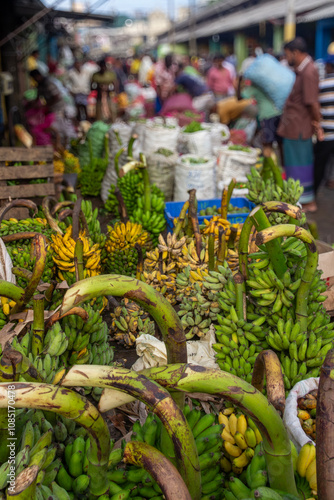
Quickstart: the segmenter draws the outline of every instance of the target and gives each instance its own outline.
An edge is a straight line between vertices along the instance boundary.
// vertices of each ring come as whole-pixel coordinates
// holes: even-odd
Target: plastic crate
[[[165,206],[165,216],[167,223],[168,232],[172,232],[174,227],[174,219],[179,216],[182,208],[185,202],[167,202]],[[256,206],[246,198],[238,197],[236,198],[231,198],[230,202],[233,206],[240,207],[247,207],[250,211]],[[198,201],[198,213],[199,215],[199,211],[215,205],[218,207],[221,205],[221,199],[217,199],[205,200]],[[244,213],[228,214],[227,219],[231,224],[242,223],[245,221],[249,213]],[[198,215],[198,220],[200,225],[204,223],[204,219],[210,220],[213,217],[209,215],[205,216]]]

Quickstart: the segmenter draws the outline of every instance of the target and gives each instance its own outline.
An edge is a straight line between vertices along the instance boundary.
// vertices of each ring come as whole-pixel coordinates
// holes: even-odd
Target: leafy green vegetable
[[[205,130],[200,123],[196,121],[192,121],[190,124],[185,127],[184,132],[185,133],[192,133],[197,132],[203,130]]]

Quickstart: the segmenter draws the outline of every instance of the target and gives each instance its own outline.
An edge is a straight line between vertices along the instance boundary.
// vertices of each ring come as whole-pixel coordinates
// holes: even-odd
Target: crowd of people
[[[134,101],[137,114],[149,117],[159,114],[166,116],[188,111],[199,114],[199,119],[208,121],[212,113],[216,113],[223,124],[231,125],[239,116],[247,116],[256,121],[264,156],[272,156],[274,144],[279,151],[287,176],[299,179],[304,187],[304,193],[301,201],[305,209],[312,212],[317,210],[316,195],[320,185],[326,176],[326,166],[334,152],[334,55],[327,55],[325,79],[319,80],[319,70],[309,55],[304,39],[298,38],[284,45],[284,52],[277,57],[281,65],[293,68],[296,76],[292,91],[281,110],[264,90],[245,77],[247,70],[262,52],[260,48],[250,50],[248,57],[239,64],[233,54],[225,58],[222,54],[210,55],[205,58],[168,55],[156,61],[149,53],[129,59],[107,57],[97,62],[77,58],[70,67],[60,68],[53,60],[47,65],[40,61],[39,53],[35,50],[27,60],[27,67],[31,88],[26,94],[25,105],[27,124],[37,144],[44,144],[52,139],[53,132],[68,139],[75,136],[78,124],[84,120],[103,120],[112,123],[119,117],[126,117]],[[334,181],[329,177],[326,184],[330,189],[334,189]],[[142,106],[138,106],[138,95],[141,99]]]

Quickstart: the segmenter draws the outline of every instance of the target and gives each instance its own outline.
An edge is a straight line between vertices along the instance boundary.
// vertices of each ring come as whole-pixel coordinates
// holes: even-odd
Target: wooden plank
[[[6,186],[0,186],[0,199],[5,199],[12,198],[12,199],[25,197],[23,198],[38,197],[42,197],[48,195],[55,195],[55,188],[54,183],[47,183],[45,184],[32,184],[28,185]]]
[[[53,150],[52,146],[37,146],[29,149],[18,147],[0,147],[0,161],[28,162],[31,161],[53,161]]]
[[[29,211],[27,208],[23,207],[14,207],[5,214],[4,219],[7,220],[11,218],[15,218],[19,220],[24,219],[29,217]]]
[[[51,177],[53,177],[54,173],[54,168],[53,164],[47,164],[43,165],[17,166],[0,166],[0,180],[33,179]]]

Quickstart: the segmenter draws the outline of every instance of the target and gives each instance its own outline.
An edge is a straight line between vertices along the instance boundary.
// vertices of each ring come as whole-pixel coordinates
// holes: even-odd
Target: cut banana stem
[[[197,211],[197,207],[196,190],[192,188],[189,192],[189,217],[191,221],[192,227],[194,233],[196,248],[196,252],[199,260],[202,249],[202,237],[200,232]]]
[[[80,281],[84,279],[84,271],[83,250],[83,243],[82,241],[79,237],[76,241],[74,253],[74,263],[75,267],[76,281]]]
[[[258,233],[256,237],[256,244],[259,245],[264,244],[277,238],[294,236],[304,242],[307,252],[307,259],[304,271],[302,276],[300,285],[296,295],[296,318],[301,326],[301,333],[307,333],[308,307],[308,298],[312,282],[317,269],[318,261],[318,254],[315,242],[311,234],[303,228],[290,224],[282,224],[274,227],[265,229]]]
[[[236,310],[238,317],[239,320],[246,320],[246,297],[245,282],[244,278],[242,274],[238,272],[234,276],[235,291],[236,299]]]
[[[35,356],[39,355],[42,351],[43,347],[44,333],[44,295],[38,294],[33,297],[33,314],[34,312],[33,329],[31,347],[32,354]]]
[[[162,453],[152,446],[145,443],[132,441],[127,444],[124,451],[124,461],[146,469],[146,470],[159,485],[166,499],[167,500],[192,500],[187,487],[177,469]]]
[[[248,259],[249,241],[251,232],[254,224],[252,218],[249,213],[242,227],[239,242],[239,269],[243,276],[245,280],[249,279],[248,263]]]
[[[254,364],[252,379],[252,385],[261,392],[266,378],[266,391],[269,402],[283,415],[285,406],[285,390],[283,376],[280,362],[275,352],[270,350],[265,350],[258,355]]]
[[[173,232],[177,237],[183,226],[184,221],[189,207],[189,200],[187,200],[184,204],[182,208],[176,225],[174,228]]]

